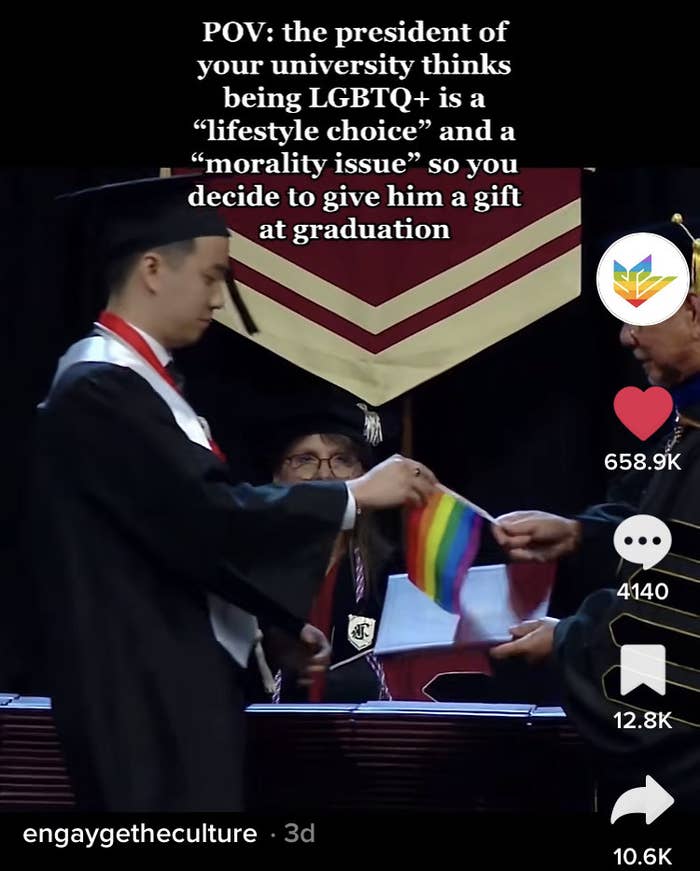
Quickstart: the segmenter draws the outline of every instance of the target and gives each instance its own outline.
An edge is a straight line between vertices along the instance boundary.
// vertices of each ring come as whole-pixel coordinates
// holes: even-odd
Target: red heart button
[[[614,409],[618,418],[626,428],[643,441],[647,439],[664,424],[673,410],[673,401],[669,392],[663,388],[655,386],[642,391],[639,387],[627,387],[620,390],[617,394],[614,401]]]

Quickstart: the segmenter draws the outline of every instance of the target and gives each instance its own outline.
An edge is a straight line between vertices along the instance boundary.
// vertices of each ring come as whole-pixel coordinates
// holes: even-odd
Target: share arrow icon
[[[631,789],[621,795],[617,800],[613,809],[610,822],[614,824],[620,817],[633,813],[644,813],[647,826],[653,822],[674,804],[674,798],[650,776],[647,774],[645,786]]]

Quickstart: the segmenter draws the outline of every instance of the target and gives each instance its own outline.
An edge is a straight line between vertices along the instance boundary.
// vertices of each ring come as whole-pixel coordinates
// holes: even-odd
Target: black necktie
[[[176,366],[172,359],[165,368],[174,382],[178,390],[182,394],[184,394],[185,383],[185,379],[181,371]]]

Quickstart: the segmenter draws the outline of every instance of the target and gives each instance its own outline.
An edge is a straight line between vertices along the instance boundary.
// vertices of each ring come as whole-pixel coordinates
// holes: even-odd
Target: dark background
[[[595,288],[595,268],[604,248],[613,238],[652,222],[667,220],[675,210],[691,215],[700,197],[700,170],[672,168],[600,169],[583,174],[583,268],[581,297],[473,358],[410,392],[413,454],[434,469],[442,481],[495,514],[522,508],[535,508],[568,514],[602,499],[609,479],[603,460],[608,451],[633,450],[639,445],[615,419],[611,403],[618,388],[643,382],[640,371],[618,342],[619,323],[605,311]],[[0,506],[0,685],[9,692],[35,690],[30,677],[31,652],[24,648],[26,617],[21,608],[22,558],[18,543],[18,522],[34,407],[45,395],[58,356],[89,327],[100,305],[65,254],[64,242],[51,216],[50,202],[58,192],[158,172],[153,166],[104,169],[20,168],[0,172],[0,200],[4,205],[4,249],[2,375],[4,449]],[[256,480],[260,473],[249,457],[247,435],[262,406],[277,395],[324,386],[320,380],[216,323],[198,346],[179,355],[194,403],[207,418],[241,478]],[[558,589],[554,613],[566,613],[576,606],[585,588]],[[502,558],[488,534],[479,557],[480,563]],[[400,422],[406,396],[385,409]],[[586,586],[602,586],[607,579],[588,578]],[[399,432],[386,449],[401,448]]]

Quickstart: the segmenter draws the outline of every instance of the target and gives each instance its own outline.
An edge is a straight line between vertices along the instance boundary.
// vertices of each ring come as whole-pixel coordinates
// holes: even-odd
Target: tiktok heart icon
[[[649,438],[653,434],[666,422],[673,410],[673,400],[669,392],[661,387],[653,386],[643,391],[637,387],[627,387],[620,390],[617,394],[614,401],[614,409],[618,418],[626,428],[643,441]]]

